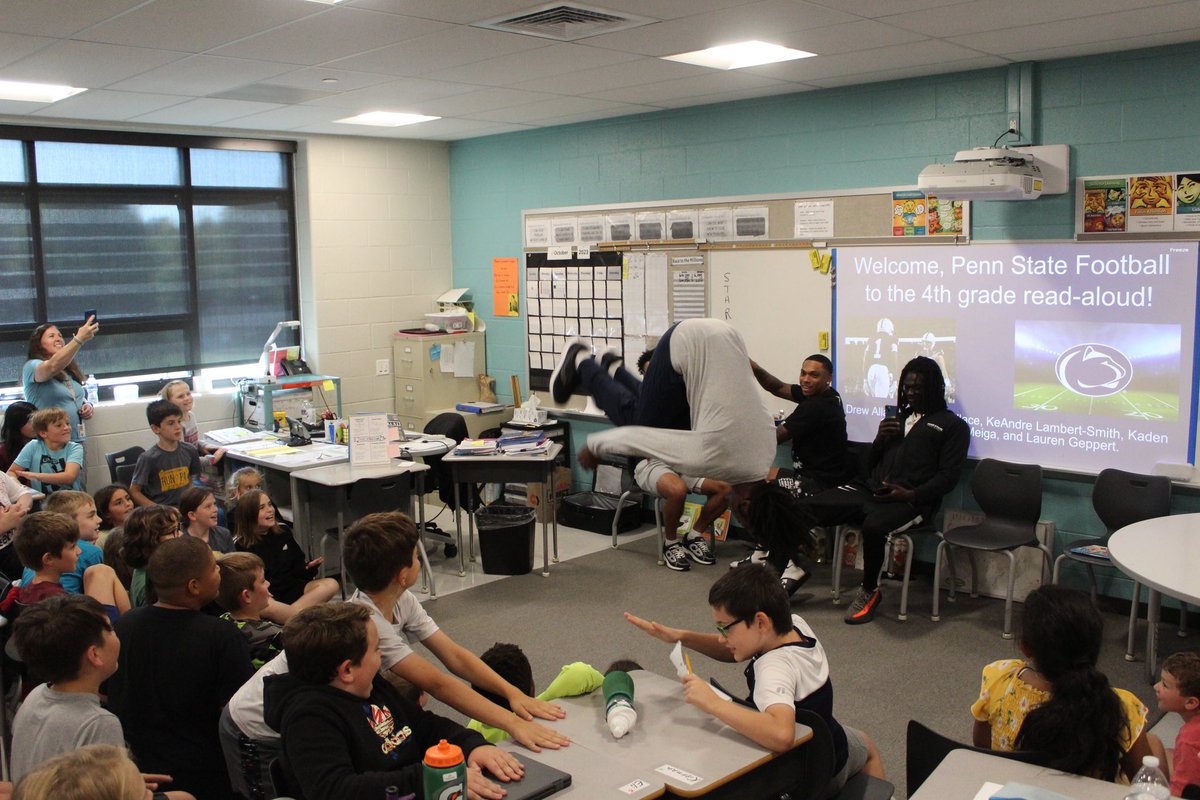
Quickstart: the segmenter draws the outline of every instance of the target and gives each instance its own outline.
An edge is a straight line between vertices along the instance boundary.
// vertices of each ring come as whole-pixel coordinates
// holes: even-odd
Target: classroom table
[[[343,541],[349,489],[361,480],[395,478],[400,482],[400,503],[411,518],[414,493],[417,499],[418,531],[423,534],[425,529],[424,494],[424,473],[431,469],[428,465],[411,461],[391,460],[383,464],[355,465],[344,462],[294,471],[290,477],[295,483],[295,514],[297,521],[302,520],[309,537],[300,543],[306,553],[312,553],[314,526],[312,518],[313,499],[322,487],[332,492],[337,523],[337,542]],[[423,565],[428,581],[431,599],[436,599],[436,588],[428,557],[425,552],[422,535],[418,540]],[[339,555],[338,570],[342,587],[347,586],[342,560]],[[322,559],[326,555],[325,545],[328,538],[323,532],[318,539]]]
[[[1128,786],[1070,774],[993,755],[966,750],[953,750],[915,792],[909,795],[909,800],[971,800],[977,796],[985,782],[1002,785],[1011,782],[1018,782],[1055,792],[1075,800],[1123,800],[1129,792]]]
[[[281,512],[290,516],[298,541],[302,541],[311,534],[304,527],[304,522],[295,512],[299,487],[293,476],[295,472],[317,466],[343,463],[349,460],[349,452],[347,446],[317,442],[299,447],[289,447],[284,439],[269,438],[223,446],[227,449],[223,459],[227,464],[227,475],[241,466],[253,466],[263,472],[266,479],[264,487],[270,493],[269,485],[279,480],[286,480],[288,484],[288,495],[284,503],[284,498],[272,495]]]
[[[546,750],[531,757],[573,774],[572,787],[554,797],[602,798],[607,796],[736,798],[746,796],[746,781],[755,780],[754,796],[775,796],[797,782],[805,772],[805,742],[812,736],[809,727],[797,724],[793,748],[779,755],[761,747],[709,715],[684,701],[681,681],[641,670],[630,671],[635,685],[634,704],[638,714],[637,722],[626,736],[614,740],[605,721],[603,692],[598,690],[584,696],[555,699],[568,713],[564,719],[543,723],[571,737],[571,745],[559,752]],[[510,742],[505,743],[520,757],[524,753]]]
[[[542,521],[543,543],[543,576],[549,576],[549,526],[553,526],[553,561],[558,562],[558,546],[554,473],[557,457],[563,446],[553,442],[546,453],[539,454],[517,453],[512,454],[466,455],[447,454],[441,462],[451,467],[455,496],[455,520],[460,562],[459,576],[465,576],[467,554],[463,547],[461,519],[461,483],[542,481],[546,488],[547,506]],[[470,561],[475,559],[474,543],[475,529],[474,510],[467,510],[469,527]]]
[[[1149,680],[1154,683],[1158,678],[1157,655],[1157,637],[1162,593],[1182,601],[1200,605],[1200,583],[1196,579],[1195,566],[1200,563],[1200,513],[1167,516],[1145,520],[1124,527],[1113,533],[1108,542],[1110,560],[1123,572],[1145,585],[1148,591],[1146,655],[1145,660]]]

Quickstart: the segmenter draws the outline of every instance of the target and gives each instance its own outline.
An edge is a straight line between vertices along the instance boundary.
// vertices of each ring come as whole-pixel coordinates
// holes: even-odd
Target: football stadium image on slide
[[[1178,325],[1130,323],[1101,323],[1017,320],[1014,329],[1014,390],[1013,405],[1015,409],[1173,422],[1179,418],[1179,380],[1181,349],[1181,330]]]

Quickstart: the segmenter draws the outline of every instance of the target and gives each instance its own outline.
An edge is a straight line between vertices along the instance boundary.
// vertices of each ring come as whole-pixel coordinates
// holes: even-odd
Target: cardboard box
[[[528,505],[535,509],[537,522],[544,522],[544,504],[545,488],[543,482],[529,482],[527,486],[526,500]],[[560,503],[563,496],[571,490],[571,469],[561,466],[556,466],[554,473],[556,499]],[[554,512],[557,513],[557,504]]]

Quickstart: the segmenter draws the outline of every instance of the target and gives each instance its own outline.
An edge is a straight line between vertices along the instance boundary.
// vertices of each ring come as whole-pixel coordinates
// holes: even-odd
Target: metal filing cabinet
[[[397,332],[393,337],[393,364],[395,395],[395,413],[401,417],[406,430],[421,431],[430,418],[445,410],[453,410],[457,403],[479,399],[478,375],[486,373],[484,333],[480,332],[426,335]],[[450,344],[456,348],[467,342],[475,343],[472,376],[459,378],[451,372],[442,372],[442,359]]]

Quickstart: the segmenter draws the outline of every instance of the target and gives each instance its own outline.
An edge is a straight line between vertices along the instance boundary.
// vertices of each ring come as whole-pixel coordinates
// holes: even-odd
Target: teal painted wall
[[[498,256],[521,256],[521,211],[533,208],[913,184],[920,169],[932,162],[949,160],[956,150],[990,144],[1006,126],[1006,68],[802,93],[453,142],[450,148],[454,285],[470,287],[487,323],[488,366],[503,397],[509,396],[509,375],[520,375],[524,387],[525,319],[491,317],[491,259]],[[1072,175],[1200,168],[1200,43],[1037,64],[1035,72],[1035,142],[1072,145]],[[1067,239],[1073,235],[1073,192],[1026,203],[975,203],[973,233],[976,239]],[[1060,540],[1100,531],[1090,508],[1088,484],[1061,480],[1048,485],[1045,516],[1058,522]],[[1178,511],[1200,511],[1200,498],[1179,497]],[[947,502],[970,506],[969,492],[960,487]]]

